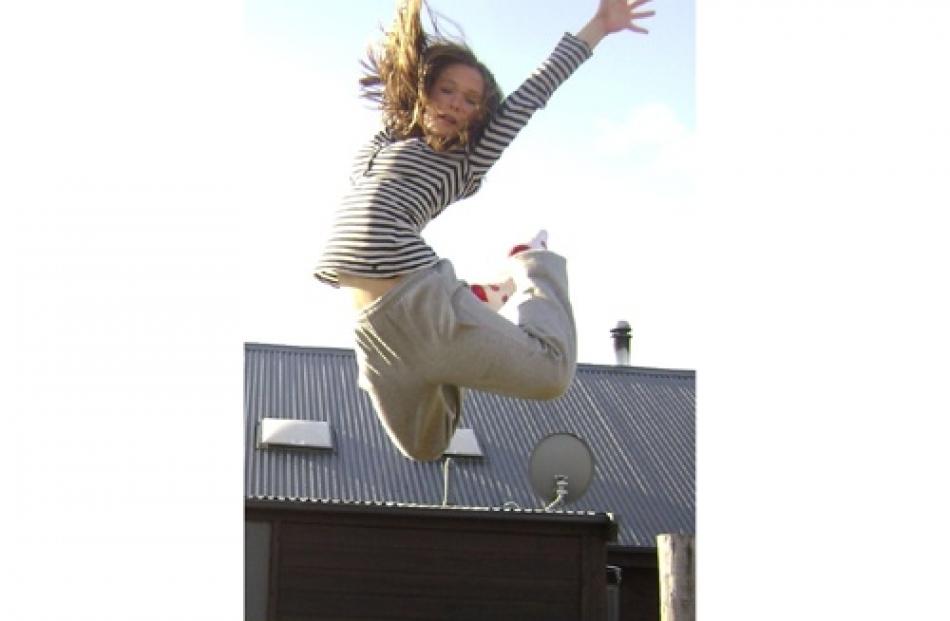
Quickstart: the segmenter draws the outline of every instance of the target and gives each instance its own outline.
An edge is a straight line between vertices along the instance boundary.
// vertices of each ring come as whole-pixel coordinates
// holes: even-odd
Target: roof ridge
[[[695,377],[696,370],[620,365],[578,362],[577,367],[589,371],[615,373],[665,379],[674,378],[685,378],[690,379]],[[309,346],[282,344],[274,344],[255,342],[244,342],[244,351],[279,351],[309,353],[317,353],[350,356],[355,356],[354,349],[346,348],[319,346]]]

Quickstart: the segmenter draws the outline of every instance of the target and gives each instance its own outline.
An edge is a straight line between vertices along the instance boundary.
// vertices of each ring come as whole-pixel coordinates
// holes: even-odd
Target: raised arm
[[[474,192],[480,185],[482,178],[500,157],[507,147],[537,110],[543,108],[553,93],[591,54],[589,47],[573,35],[566,32],[553,52],[527,80],[506,97],[489,121],[481,138],[472,150],[469,160],[471,164],[466,193]]]
[[[632,22],[654,15],[654,11],[636,12],[636,8],[650,0],[600,0],[599,8],[592,19],[575,35],[565,34],[552,54],[523,84],[506,98],[488,123],[482,138],[473,150],[470,160],[472,164],[466,192],[472,193],[479,187],[482,178],[528,121],[535,111],[543,107],[556,89],[588,58],[599,41],[609,34],[625,30],[641,33],[648,32]]]
[[[577,32],[576,36],[587,44],[591,50],[607,35],[624,30],[628,30],[636,33],[647,34],[648,30],[637,25],[635,21],[648,18],[654,15],[654,10],[638,12],[635,10],[651,0],[600,0],[599,6],[595,14],[591,19],[581,30]]]

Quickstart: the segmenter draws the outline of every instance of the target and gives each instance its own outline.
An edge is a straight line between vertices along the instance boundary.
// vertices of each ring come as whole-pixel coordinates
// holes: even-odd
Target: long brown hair
[[[362,64],[367,75],[360,79],[361,96],[378,104],[382,111],[384,124],[399,139],[414,137],[425,137],[434,149],[443,150],[456,145],[464,146],[476,143],[480,138],[486,123],[500,104],[502,96],[494,76],[463,42],[451,39],[439,31],[435,13],[426,6],[435,33],[427,34],[423,29],[421,15],[423,0],[404,0],[398,9],[392,29],[386,33],[381,49],[370,49]],[[443,140],[426,134],[423,119],[429,91],[443,69],[451,64],[463,64],[479,71],[484,81],[484,92],[475,118],[457,139]]]

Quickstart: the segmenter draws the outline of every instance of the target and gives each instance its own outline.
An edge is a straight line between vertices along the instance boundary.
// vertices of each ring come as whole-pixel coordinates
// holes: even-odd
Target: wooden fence
[[[657,536],[658,565],[660,585],[660,621],[695,621],[695,538],[691,535],[662,534]]]

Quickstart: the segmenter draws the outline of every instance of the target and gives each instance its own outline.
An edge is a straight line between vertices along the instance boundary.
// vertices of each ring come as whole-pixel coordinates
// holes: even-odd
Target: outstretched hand
[[[639,12],[635,10],[651,0],[635,0],[631,2],[627,0],[601,0],[595,19],[600,19],[606,34],[627,30],[638,33],[647,34],[648,30],[637,25],[634,21],[652,17],[656,11],[647,11]]]
[[[656,11],[637,11],[638,8],[651,0],[600,0],[597,11],[588,24],[577,33],[578,38],[584,40],[592,50],[604,36],[624,30],[628,30],[636,33],[647,34],[648,30],[640,26],[636,22],[653,16]]]

